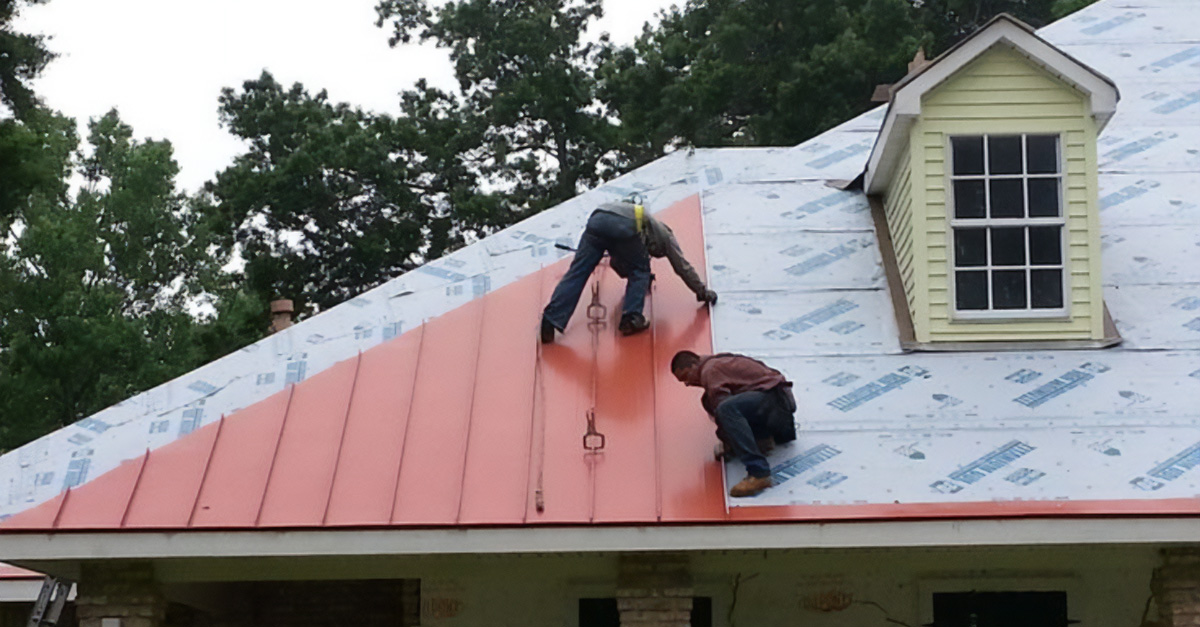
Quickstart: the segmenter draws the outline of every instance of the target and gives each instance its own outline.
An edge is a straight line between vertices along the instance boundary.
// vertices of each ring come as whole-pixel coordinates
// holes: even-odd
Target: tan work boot
[[[754,496],[772,486],[773,484],[770,476],[760,477],[748,476],[731,488],[729,493],[731,497],[743,497]]]

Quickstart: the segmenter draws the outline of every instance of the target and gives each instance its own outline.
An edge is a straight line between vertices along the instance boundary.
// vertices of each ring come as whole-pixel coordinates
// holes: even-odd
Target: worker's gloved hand
[[[706,303],[710,305],[714,305],[717,303],[718,297],[717,293],[710,289],[706,289],[702,292],[696,292],[697,301]]]

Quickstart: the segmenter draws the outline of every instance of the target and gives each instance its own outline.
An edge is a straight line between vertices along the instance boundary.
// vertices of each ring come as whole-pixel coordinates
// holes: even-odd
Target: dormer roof
[[[1000,14],[974,33],[928,63],[920,66],[891,87],[889,103],[882,127],[870,155],[865,173],[864,184],[867,193],[876,194],[884,191],[907,143],[908,131],[921,112],[922,98],[976,58],[995,46],[1009,46],[1068,85],[1086,95],[1090,114],[1096,120],[1098,130],[1103,128],[1114,114],[1119,96],[1116,84],[1109,78],[1039,37],[1029,25],[1007,14]]]

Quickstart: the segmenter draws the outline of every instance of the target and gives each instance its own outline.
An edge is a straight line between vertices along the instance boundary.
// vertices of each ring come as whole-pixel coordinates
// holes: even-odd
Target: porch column
[[[161,627],[164,622],[167,603],[155,584],[152,564],[144,562],[102,563],[84,566],[78,584],[76,606],[79,627]]]
[[[1179,549],[1165,549],[1162,554],[1164,564],[1154,571],[1151,585],[1160,620],[1161,627],[1200,627],[1200,548],[1183,548]]]
[[[639,553],[621,555],[619,563],[617,602],[622,627],[690,627],[691,622],[692,600],[694,594],[689,557],[682,553]]]

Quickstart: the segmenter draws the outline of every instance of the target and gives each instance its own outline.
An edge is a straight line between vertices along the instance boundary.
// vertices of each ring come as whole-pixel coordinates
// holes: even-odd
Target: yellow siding
[[[994,47],[922,98],[922,115],[910,132],[909,155],[887,192],[888,216],[919,342],[995,340],[1101,339],[1103,335],[1103,304],[1101,288],[1096,160],[1096,127],[1083,96],[1007,46]],[[951,303],[950,242],[947,165],[950,134],[1058,133],[1065,163],[1064,192],[1067,238],[1066,262],[1069,291],[1069,319],[973,320],[954,320]],[[902,214],[912,212],[907,220]]]

